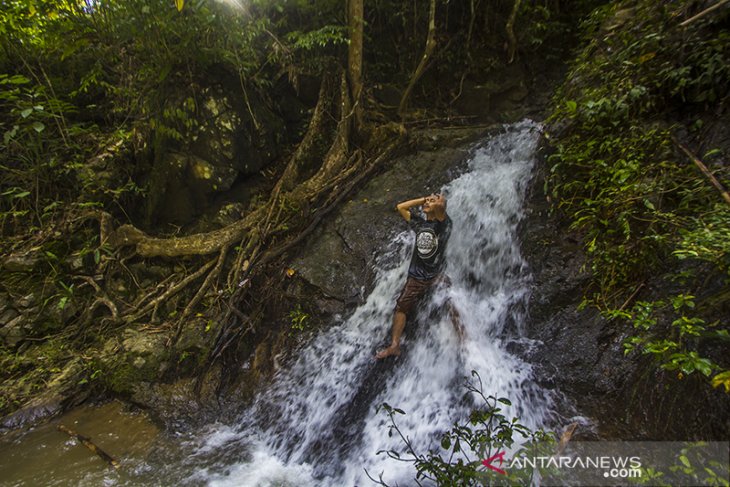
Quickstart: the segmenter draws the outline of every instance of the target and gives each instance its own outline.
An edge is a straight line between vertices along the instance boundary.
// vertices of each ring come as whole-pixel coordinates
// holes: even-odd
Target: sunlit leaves
[[[319,29],[306,32],[295,31],[287,34],[287,40],[291,43],[293,48],[297,49],[308,50],[325,47],[330,45],[347,44],[347,31],[346,26],[328,25]]]
[[[713,387],[719,387],[720,385],[724,386],[726,393],[730,393],[730,371],[725,371],[714,376],[711,382]]]

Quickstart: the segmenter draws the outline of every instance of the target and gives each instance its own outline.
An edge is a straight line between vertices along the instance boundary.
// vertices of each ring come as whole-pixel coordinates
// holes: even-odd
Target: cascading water
[[[439,435],[468,414],[470,406],[459,399],[463,396],[462,379],[474,370],[480,375],[485,393],[509,398],[513,405],[505,410],[507,416],[517,415],[529,428],[545,425],[551,406],[549,395],[531,381],[531,366],[507,351],[509,342],[524,341],[521,335],[529,275],[519,250],[516,229],[522,214],[523,201],[534,162],[540,126],[524,120],[474,150],[464,173],[443,188],[448,197],[448,212],[453,221],[453,232],[446,251],[446,272],[452,282],[450,289],[438,289],[408,321],[401,357],[378,363],[373,357],[376,348],[389,333],[395,299],[405,279],[413,237],[406,229],[395,238],[389,250],[378,261],[375,287],[365,302],[348,319],[319,334],[256,400],[236,427],[218,427],[208,435],[200,451],[244,443],[249,451],[246,459],[198,472],[187,480],[215,485],[255,486],[278,485],[321,485],[346,486],[371,484],[364,469],[390,483],[408,483],[414,474],[410,464],[393,461],[377,451],[403,447],[395,436],[389,438],[387,416],[376,413],[376,405],[386,402],[408,413],[397,418],[400,429],[423,451],[438,444]],[[461,314],[467,337],[461,344],[442,305],[449,297]]]

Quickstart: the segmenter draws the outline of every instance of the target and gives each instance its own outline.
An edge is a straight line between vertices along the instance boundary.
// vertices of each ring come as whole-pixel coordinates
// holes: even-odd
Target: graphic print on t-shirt
[[[416,238],[416,246],[418,253],[421,258],[428,258],[435,254],[438,248],[438,238],[432,229],[428,228],[419,232]]]

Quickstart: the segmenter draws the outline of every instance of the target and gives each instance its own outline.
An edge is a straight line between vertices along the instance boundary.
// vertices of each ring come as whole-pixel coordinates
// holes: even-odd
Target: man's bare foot
[[[396,356],[400,355],[400,347],[397,345],[392,345],[378,352],[375,356],[376,359],[381,359],[385,358],[389,356]]]

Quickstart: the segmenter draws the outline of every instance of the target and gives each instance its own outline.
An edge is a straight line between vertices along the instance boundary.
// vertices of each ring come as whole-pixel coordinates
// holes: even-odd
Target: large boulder
[[[253,91],[246,100],[239,87],[227,90],[222,83],[202,88],[197,103],[184,98],[172,103],[167,111],[174,114],[172,120],[179,118],[180,122],[166,122],[176,126],[179,137],[168,137],[169,129],[158,128],[151,152],[152,166],[147,178],[146,222],[148,226],[161,223],[188,224],[216,201],[216,196],[227,193],[235,183],[239,184],[258,177],[261,170],[280,157],[286,145],[289,131],[285,120],[295,126],[306,111],[301,103],[293,103],[291,95],[285,100],[292,109],[280,114],[274,113],[265,102],[256,98]],[[252,196],[247,194],[244,203]]]
[[[128,328],[123,333],[120,338],[111,338],[105,344],[97,360],[102,379],[106,386],[113,392],[124,395],[131,395],[140,383],[158,381],[169,367],[169,350],[166,346],[167,337],[163,334],[151,334]]]

